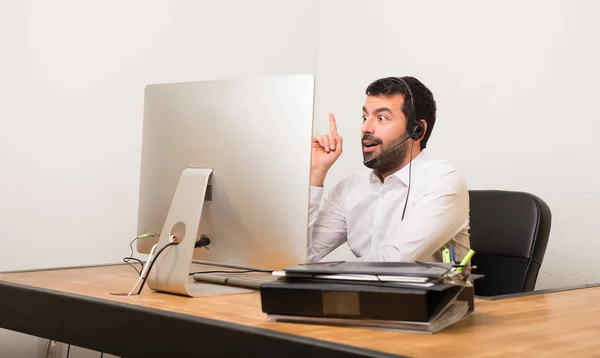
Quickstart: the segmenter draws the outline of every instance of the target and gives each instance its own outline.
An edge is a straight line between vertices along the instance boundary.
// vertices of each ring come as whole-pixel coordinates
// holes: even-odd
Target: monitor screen
[[[310,179],[311,142],[313,129],[314,79],[311,75],[287,75],[261,78],[160,84],[147,85],[145,92],[138,224],[138,234],[153,233],[160,235],[182,173],[187,168],[212,168],[203,204],[196,240],[202,235],[208,236],[212,242],[209,248],[194,249],[193,260],[271,269],[281,269],[306,261]],[[147,254],[158,239],[138,240],[137,251]]]

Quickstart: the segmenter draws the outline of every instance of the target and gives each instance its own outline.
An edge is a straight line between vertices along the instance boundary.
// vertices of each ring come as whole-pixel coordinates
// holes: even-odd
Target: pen
[[[444,248],[442,251],[442,257],[443,263],[450,263],[451,258],[449,249],[448,248]]]
[[[471,248],[463,259],[460,264],[461,267],[458,267],[456,271],[457,272],[461,272],[463,267],[467,265],[475,253]]]
[[[470,247],[462,243],[456,239],[455,240],[454,238],[450,240],[452,241],[459,246],[460,246],[465,249],[468,250],[470,249]]]
[[[454,247],[453,245],[449,245],[449,252],[450,258],[450,262],[454,263],[455,261],[455,256]]]

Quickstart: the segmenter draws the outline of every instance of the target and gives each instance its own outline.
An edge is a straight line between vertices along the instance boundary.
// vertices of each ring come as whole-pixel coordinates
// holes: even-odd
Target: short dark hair
[[[369,85],[366,90],[366,95],[376,95],[391,96],[401,94],[405,100],[401,109],[408,121],[413,120],[419,120],[424,119],[427,124],[427,130],[421,142],[421,149],[425,148],[434,126],[436,119],[436,103],[432,93],[426,86],[417,79],[409,76],[401,77],[410,87],[411,92],[414,96],[413,100],[416,108],[415,112],[416,118],[410,118],[412,115],[411,101],[405,99],[410,98],[410,95],[407,96],[408,91],[402,81],[397,77],[390,77],[378,79]]]

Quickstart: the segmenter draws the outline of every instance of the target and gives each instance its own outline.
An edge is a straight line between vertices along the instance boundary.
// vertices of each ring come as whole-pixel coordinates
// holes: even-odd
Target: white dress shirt
[[[401,219],[409,184],[409,165],[381,181],[372,170],[367,170],[345,178],[334,186],[323,201],[323,188],[311,186],[308,243],[308,262],[316,262],[347,241],[350,248],[359,261],[441,261],[441,251],[445,245],[454,245],[455,261],[460,261],[469,249],[469,197],[466,183],[461,173],[446,161],[429,159],[424,150],[412,161],[410,188],[410,193],[403,222]]]

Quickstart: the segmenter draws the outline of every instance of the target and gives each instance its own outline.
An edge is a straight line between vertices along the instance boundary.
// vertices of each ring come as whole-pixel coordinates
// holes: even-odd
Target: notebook
[[[369,276],[374,276],[380,281],[422,282],[426,282],[435,279],[439,279],[452,268],[451,264],[438,263],[404,262],[355,262],[337,261],[339,262],[302,264],[294,267],[284,269],[282,276],[291,277],[296,277],[316,275],[355,275],[357,280],[362,276],[365,280]]]
[[[434,283],[430,283],[433,279],[425,277],[409,276],[374,275],[352,274],[324,274],[302,273],[279,271],[275,271],[272,273],[274,276],[294,279],[309,279],[332,280],[357,282],[361,281],[366,282],[397,283],[410,283],[416,285],[424,285],[424,288],[431,285]]]

